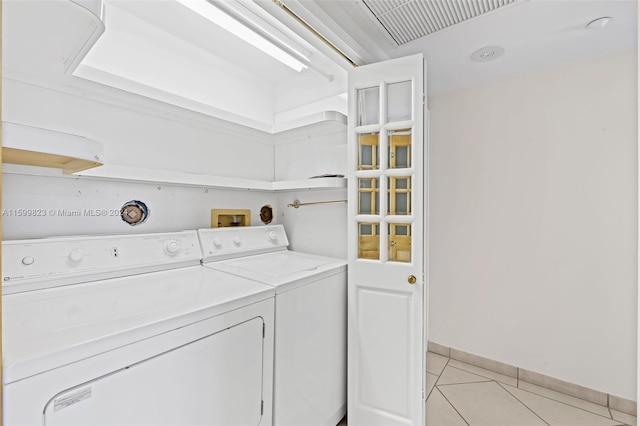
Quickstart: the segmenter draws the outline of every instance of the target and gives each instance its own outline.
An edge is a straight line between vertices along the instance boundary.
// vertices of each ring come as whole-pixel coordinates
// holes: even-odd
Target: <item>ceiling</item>
[[[308,70],[296,72],[172,0],[105,0],[104,33],[71,76],[68,72],[78,40],[88,31],[97,36],[99,32],[95,23],[88,27],[83,10],[68,0],[12,1],[3,3],[3,77],[64,88],[69,87],[131,100],[132,93],[145,103],[157,102],[269,132],[284,128],[282,122],[293,122],[322,111],[346,111],[346,75],[353,66],[271,0],[235,0],[296,43],[310,57]],[[562,63],[637,48],[637,2],[630,0],[280,0],[359,65],[420,53],[426,57],[428,96],[435,95]],[[464,5],[470,2],[505,5],[489,12],[399,45],[381,25],[372,10],[380,15],[382,7],[430,7],[443,11],[443,5]],[[501,46],[506,52],[495,60],[481,63],[470,61],[471,52],[488,45]],[[587,30],[585,24],[604,15],[614,19],[609,25],[598,30]],[[393,22],[402,31],[402,18]]]
[[[346,52],[360,64],[365,64],[422,52],[427,60],[429,94],[432,95],[481,84],[515,74],[592,56],[603,55],[637,47],[637,2],[632,0],[521,0],[401,45],[396,44],[364,2],[396,7],[405,3],[434,3],[438,6],[467,3],[472,0],[312,0],[282,0],[293,10],[318,29],[328,38]],[[505,48],[505,54],[494,61],[479,63],[470,61],[470,54],[482,47],[491,45]],[[586,25],[593,20],[605,16],[614,18],[609,25],[599,30],[587,30]],[[475,3],[508,3],[502,0],[473,0]],[[408,15],[407,25],[416,26]],[[270,8],[269,1],[265,0],[262,7]]]

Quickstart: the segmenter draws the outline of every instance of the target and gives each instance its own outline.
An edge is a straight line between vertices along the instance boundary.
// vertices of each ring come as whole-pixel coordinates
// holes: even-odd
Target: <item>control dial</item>
[[[165,253],[171,256],[175,256],[179,251],[180,247],[178,241],[174,240],[168,240],[164,242],[164,249]]]
[[[213,239],[213,242],[214,246],[218,247],[222,246],[222,240],[219,238],[217,237]]]
[[[35,259],[34,258],[30,256],[27,256],[22,259],[22,264],[28,266],[34,263]]]
[[[84,256],[84,254],[78,249],[74,249],[69,253],[68,258],[71,262],[77,263],[83,260]]]
[[[272,242],[275,242],[277,239],[277,235],[275,231],[271,231],[267,232],[267,239]]]
[[[234,244],[236,245],[240,245],[241,242],[241,238],[238,236],[234,236],[233,239]]]

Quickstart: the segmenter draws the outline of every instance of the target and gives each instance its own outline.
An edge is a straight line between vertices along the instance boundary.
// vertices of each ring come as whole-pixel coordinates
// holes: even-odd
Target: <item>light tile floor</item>
[[[427,377],[426,426],[615,426],[626,425],[637,426],[636,417],[623,413],[583,400],[524,382],[519,383],[516,379],[429,352],[427,356]],[[338,426],[347,426],[345,417]]]
[[[426,426],[546,426],[609,426],[628,425],[637,426],[636,417],[589,402],[524,382],[519,383],[516,379],[451,359],[441,355],[429,352],[427,356],[427,377]]]

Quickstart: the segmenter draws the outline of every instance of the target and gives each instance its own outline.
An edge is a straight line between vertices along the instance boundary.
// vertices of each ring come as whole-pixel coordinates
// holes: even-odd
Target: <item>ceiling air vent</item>
[[[520,0],[362,0],[375,17],[398,45],[404,44],[435,32],[519,1]]]

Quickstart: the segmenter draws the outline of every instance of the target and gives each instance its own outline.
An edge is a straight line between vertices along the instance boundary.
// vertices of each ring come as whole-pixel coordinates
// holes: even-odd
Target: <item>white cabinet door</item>
[[[349,426],[366,425],[423,425],[424,421],[425,287],[425,242],[426,238],[425,187],[426,143],[424,124],[424,62],[422,54],[355,68],[349,74],[349,213],[348,351],[348,422]]]

